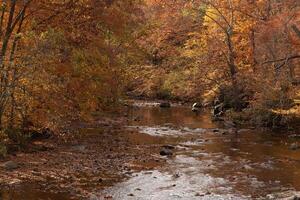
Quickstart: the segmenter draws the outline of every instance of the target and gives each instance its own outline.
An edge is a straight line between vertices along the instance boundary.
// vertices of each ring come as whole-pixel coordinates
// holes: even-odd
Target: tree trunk
[[[255,35],[255,30],[253,29],[251,29],[250,36],[251,48],[252,64],[252,69],[254,73],[256,70],[256,66],[258,62],[257,63],[256,56],[256,50]]]
[[[231,77],[233,85],[235,83],[236,75],[237,71],[235,63],[235,54],[233,46],[232,37],[232,31],[230,30],[228,30],[227,34],[226,32],[226,36],[228,51],[228,61],[227,61]]]
[[[296,25],[292,25],[292,28],[299,38],[300,38],[300,31]]]

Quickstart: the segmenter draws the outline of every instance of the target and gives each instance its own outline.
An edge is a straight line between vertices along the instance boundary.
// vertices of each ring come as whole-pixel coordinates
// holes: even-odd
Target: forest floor
[[[44,140],[36,141],[31,144],[31,152],[19,152],[14,155],[10,155],[4,160],[0,161],[0,189],[0,194],[11,196],[14,191],[18,190],[18,186],[26,184],[30,187],[35,186],[29,190],[40,188],[45,191],[56,193],[51,199],[64,199],[63,193],[69,193],[65,199],[69,199],[70,196],[75,199],[89,198],[90,194],[94,191],[98,191],[105,187],[110,186],[137,171],[146,170],[150,170],[157,166],[161,165],[163,161],[152,153],[156,151],[159,153],[159,147],[152,145],[145,145],[137,140],[128,140],[128,137],[134,137],[134,133],[122,130],[125,119],[121,117],[113,119],[104,119],[98,120],[92,123],[83,125],[79,134],[75,134],[68,138],[54,137]],[[5,167],[6,162],[12,162],[14,166]]]

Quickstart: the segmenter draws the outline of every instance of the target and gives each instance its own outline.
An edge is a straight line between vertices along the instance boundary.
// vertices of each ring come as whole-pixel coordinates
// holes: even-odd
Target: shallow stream
[[[127,134],[128,139],[139,144],[163,146],[168,145],[174,147],[172,156],[164,157],[166,164],[152,170],[137,172],[127,179],[92,195],[90,199],[143,200],[179,200],[208,199],[212,200],[225,199],[283,199],[295,195],[300,189],[300,150],[290,150],[290,145],[300,139],[289,137],[283,133],[268,131],[261,131],[246,129],[231,129],[222,127],[222,124],[218,124],[211,121],[209,112],[202,111],[197,115],[189,110],[190,108],[182,106],[173,106],[169,108],[160,108],[152,103],[146,104],[141,103],[130,109],[127,115],[129,119],[128,124],[123,128],[136,134]],[[31,187],[26,186],[16,191],[3,191],[1,200],[9,200],[9,192],[13,192],[16,200],[26,199],[72,199],[68,194],[53,194],[49,191],[31,190]],[[152,152],[160,158],[159,152]]]

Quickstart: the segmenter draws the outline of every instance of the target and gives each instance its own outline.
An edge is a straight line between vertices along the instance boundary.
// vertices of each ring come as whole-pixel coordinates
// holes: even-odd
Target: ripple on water
[[[149,200],[159,199],[162,200],[175,200],[179,199],[184,200],[204,199],[211,200],[225,200],[234,199],[238,200],[247,199],[246,197],[233,195],[231,193],[231,188],[226,185],[230,184],[224,179],[220,178],[215,178],[205,174],[199,173],[190,175],[183,172],[185,171],[179,171],[180,176],[175,176],[171,173],[156,171],[149,173],[138,173],[132,178],[126,182],[119,184],[110,190],[105,191],[107,192],[105,193],[112,194],[113,199],[118,200],[134,199]],[[222,192],[218,191],[218,194],[214,193],[213,188],[215,188],[218,187],[218,190],[222,189]]]
[[[205,133],[206,131],[206,129],[199,128],[195,129],[191,129],[186,127],[179,129],[175,127],[163,126],[157,126],[153,127],[147,126],[127,126],[128,129],[136,129],[141,133],[147,134],[153,136],[176,136],[189,135],[197,133]]]

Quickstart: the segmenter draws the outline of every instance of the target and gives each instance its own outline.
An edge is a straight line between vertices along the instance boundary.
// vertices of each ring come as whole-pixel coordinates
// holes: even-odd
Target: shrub
[[[7,150],[6,145],[5,145],[1,143],[0,144],[0,157],[6,157],[7,153]]]
[[[17,144],[21,148],[25,148],[30,140],[31,136],[31,134],[24,131],[20,129],[16,129],[10,128],[12,129],[7,129],[5,130],[5,134],[6,134],[9,140]]]
[[[251,92],[247,91],[243,86],[242,84],[238,85],[227,85],[220,88],[219,91],[218,95],[217,95],[219,102],[224,104],[224,109],[229,110],[227,109],[232,109],[235,111],[241,111],[245,108],[248,107],[250,98],[252,96]]]

